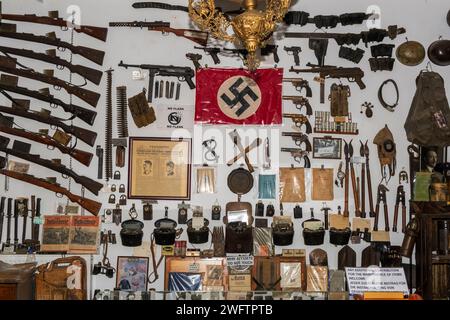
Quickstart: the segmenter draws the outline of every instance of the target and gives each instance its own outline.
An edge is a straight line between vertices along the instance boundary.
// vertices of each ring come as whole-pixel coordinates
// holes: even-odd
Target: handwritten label
[[[401,292],[406,295],[409,294],[408,286],[403,268],[345,268],[350,295],[358,294],[362,294],[366,292]]]

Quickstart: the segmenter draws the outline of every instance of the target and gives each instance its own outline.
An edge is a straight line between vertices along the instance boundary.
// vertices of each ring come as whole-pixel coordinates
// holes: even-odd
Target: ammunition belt
[[[174,10],[188,12],[188,8],[184,6],[165,4],[167,3],[153,2],[137,2],[132,5],[135,9],[149,8],[167,10]]]

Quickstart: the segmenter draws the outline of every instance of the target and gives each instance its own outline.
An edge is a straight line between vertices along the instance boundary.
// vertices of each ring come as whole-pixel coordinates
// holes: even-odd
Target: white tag
[[[40,217],[35,216],[37,217],[34,217],[33,222],[33,224],[37,225],[41,225],[45,222],[44,221],[43,217],[39,216]]]
[[[201,229],[204,225],[204,218],[202,217],[193,217],[192,220],[192,227],[196,230],[197,230]]]
[[[132,71],[132,80],[136,81],[143,80],[146,78],[146,73],[140,70],[136,70]]]
[[[77,265],[70,265],[67,269],[67,273],[72,275],[68,277],[66,282],[67,288],[72,290],[74,289],[78,289],[78,290],[82,289],[81,282],[81,267]]]
[[[355,156],[353,156],[351,160],[352,163],[357,164],[364,164],[366,161],[365,157]]]
[[[189,265],[189,272],[194,273],[196,273],[200,271],[200,264],[196,263],[193,263]]]

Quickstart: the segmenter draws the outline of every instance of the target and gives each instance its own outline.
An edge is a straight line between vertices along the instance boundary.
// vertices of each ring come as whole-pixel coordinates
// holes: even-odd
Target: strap
[[[167,3],[155,2],[137,2],[132,4],[133,8],[137,9],[150,8],[155,9],[170,10],[174,10],[187,12],[189,11],[187,7],[183,6],[166,4]]]
[[[394,112],[399,102],[399,89],[397,84],[393,79],[389,79],[385,81],[384,81],[380,87],[378,93],[378,98],[380,102],[384,108],[391,112]],[[396,91],[396,94],[397,96],[395,104],[391,105],[387,104],[384,99],[383,96],[383,92],[384,86],[388,84],[388,83],[392,83]]]
[[[148,275],[148,282],[151,284],[155,282],[159,279],[158,269],[164,258],[164,257],[161,253],[161,255],[157,263],[156,262],[154,248],[155,242],[154,238],[154,234],[152,232],[151,243],[151,247],[150,247],[152,258],[153,271]],[[150,278],[153,274],[154,276],[153,280],[150,280]]]

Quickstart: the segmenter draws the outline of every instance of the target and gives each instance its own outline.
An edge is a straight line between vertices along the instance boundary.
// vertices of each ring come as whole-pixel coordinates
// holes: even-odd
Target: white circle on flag
[[[217,94],[217,101],[219,107],[224,114],[230,118],[237,120],[243,120],[255,115],[261,104],[261,90],[257,83],[251,78],[244,76],[233,76],[222,83]]]

